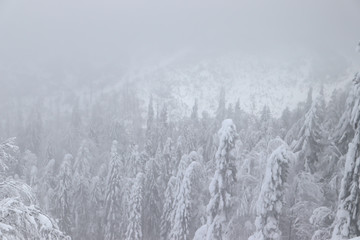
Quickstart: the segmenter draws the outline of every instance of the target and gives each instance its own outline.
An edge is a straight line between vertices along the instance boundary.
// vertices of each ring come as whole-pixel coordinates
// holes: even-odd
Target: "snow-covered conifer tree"
[[[31,179],[35,178],[36,176],[37,175],[33,175],[32,172],[33,167],[35,167],[36,169],[38,159],[36,158],[38,157],[29,150],[26,150],[21,159],[20,168],[20,172],[22,172],[25,178],[26,183],[30,185]]]
[[[353,139],[355,133],[353,123],[352,125],[350,121],[352,117],[353,111],[356,111],[355,108],[357,104],[358,98],[358,92],[356,80],[357,79],[359,78],[360,73],[357,73],[353,81],[354,85],[350,91],[350,92],[346,100],[345,110],[341,117],[337,126],[333,132],[333,134],[332,138],[342,153],[344,154],[347,152],[351,139]]]
[[[268,141],[271,136],[272,132],[272,118],[271,114],[270,109],[267,105],[265,105],[262,110],[260,118],[260,127],[261,133]]]
[[[105,225],[104,240],[114,240],[118,239],[122,237],[121,233],[121,229],[122,215],[123,215],[121,206],[122,200],[121,191],[122,193],[121,184],[122,186],[121,177],[122,166],[120,158],[117,151],[117,141],[113,141],[111,149],[109,168],[106,187],[105,212]]]
[[[160,233],[161,240],[167,240],[171,229],[171,225],[174,208],[174,202],[179,191],[180,183],[180,182],[179,178],[172,176],[169,180],[167,186],[164,197],[165,201],[164,203],[163,210],[161,218]]]
[[[257,217],[255,222],[256,228],[255,234],[248,239],[250,240],[281,240],[281,233],[279,227],[281,211],[282,210],[284,193],[289,164],[293,160],[294,156],[285,143],[272,153],[267,162],[266,170],[257,204]]]
[[[19,151],[19,147],[15,144],[16,138],[10,138],[0,144],[0,180],[6,177],[14,174],[17,166],[18,164],[18,158],[17,158],[20,152]]]
[[[317,101],[319,106],[318,113],[319,123],[322,124],[324,122],[326,113],[326,104],[325,97],[324,88],[323,84],[320,88],[319,94],[317,98]]]
[[[222,126],[218,133],[219,139],[219,145],[216,154],[216,163],[217,165],[215,174],[210,184],[209,189],[211,197],[210,201],[207,207],[208,215],[207,223],[208,225],[206,240],[212,240],[223,239],[226,229],[226,223],[228,220],[228,214],[230,213],[231,201],[231,187],[236,179],[236,170],[233,164],[234,158],[233,153],[236,137],[237,139],[236,127],[231,119],[227,119],[222,122]]]
[[[238,99],[235,104],[234,111],[234,119],[233,119],[235,124],[237,128],[238,129],[243,128],[245,127],[241,125],[243,125],[241,121],[242,119],[242,114],[243,116],[242,110],[240,104],[240,100]]]
[[[55,190],[54,198],[56,207],[55,213],[59,218],[59,225],[61,230],[70,235],[71,235],[71,229],[72,225],[71,220],[71,192],[72,188],[71,177],[71,162],[73,158],[71,154],[66,154],[61,165],[59,174],[57,178],[57,186]]]
[[[333,134],[334,130],[339,122],[340,119],[344,111],[344,109],[346,98],[344,92],[337,89],[335,89],[332,93],[328,105],[327,103],[326,112],[326,118],[324,122],[325,127],[329,134]]]
[[[90,191],[90,164],[92,156],[91,155],[86,140],[84,140],[81,145],[79,149],[75,160],[73,169],[74,169],[72,182],[73,186],[72,198],[73,202],[73,207],[74,223],[77,229],[76,235],[73,236],[76,238],[86,236],[86,224],[88,220],[88,214]]]
[[[198,101],[196,98],[192,109],[191,115],[191,119],[195,121],[199,120],[198,119]]]
[[[305,112],[309,111],[313,104],[313,89],[311,86],[308,91],[307,98],[305,105]]]
[[[38,192],[40,200],[41,206],[43,206],[43,209],[49,211],[53,206],[52,201],[56,187],[57,182],[56,179],[56,175],[54,174],[55,166],[55,160],[51,159],[42,170],[39,179],[39,190]]]
[[[294,144],[293,148],[294,152],[298,152],[300,163],[304,167],[306,171],[313,173],[316,169],[316,165],[318,162],[318,155],[321,151],[322,147],[322,131],[319,120],[319,107],[320,109],[319,98],[313,104],[310,109],[307,113],[305,117],[304,123],[300,130],[298,137],[298,141]]]
[[[178,240],[186,240],[190,239],[190,223],[192,215],[192,204],[195,199],[192,199],[194,195],[193,191],[194,185],[197,179],[198,181],[201,174],[201,165],[199,162],[193,161],[186,170],[178,193],[176,198],[174,202],[174,210],[172,219],[171,228],[169,239]]]
[[[143,190],[144,174],[142,173],[138,173],[135,180],[134,185],[133,183],[130,199],[130,203],[129,224],[127,228],[126,235],[126,240],[141,240],[143,239],[142,230],[142,216],[143,210],[142,206],[143,196]]]
[[[132,144],[130,147],[130,152],[126,162],[127,175],[131,177],[136,177],[137,173],[143,170],[145,163],[141,161],[144,160],[141,156],[138,150],[139,149],[138,145]]]
[[[147,240],[158,240],[160,237],[160,222],[162,207],[162,201],[160,187],[158,180],[160,174],[158,165],[154,158],[152,158],[147,161],[145,170],[144,197],[144,209],[143,220],[143,235],[146,236]]]
[[[345,170],[341,184],[341,188],[339,196],[338,208],[334,224],[334,228],[332,236],[332,240],[344,239],[348,239],[356,236],[360,236],[360,228],[358,222],[360,215],[360,211],[359,207],[360,201],[359,196],[360,192],[359,188],[360,168],[360,125],[359,127],[360,119],[360,76],[358,73],[353,81],[353,88],[351,97],[352,99],[352,108],[347,108],[347,116],[349,116],[349,121],[355,133],[353,139],[349,145],[348,151],[346,157]]]
[[[28,121],[28,125],[26,126],[25,135],[24,145],[25,145],[27,149],[31,150],[34,153],[39,156],[41,150],[41,146],[42,142],[41,143],[42,138],[43,124],[42,118],[39,106],[35,107],[29,117]]]
[[[219,122],[223,120],[221,119],[224,119],[226,115],[226,105],[225,94],[225,90],[223,86],[220,91],[218,106],[218,107],[216,111],[216,118]]]
[[[147,152],[149,156],[153,156],[153,155],[155,152],[156,141],[155,128],[156,128],[154,120],[155,117],[153,105],[153,97],[151,96],[149,101],[148,110],[148,114],[146,130],[146,145],[145,147]]]
[[[106,188],[107,166],[104,162],[100,167],[95,177],[93,177],[91,181],[89,205],[91,210],[89,216],[92,220],[88,229],[88,233],[91,239],[95,240],[103,238],[104,218],[104,207]]]
[[[35,205],[27,205],[22,202],[17,198],[5,198],[0,200],[0,237],[5,240],[28,239],[53,240],[70,240],[70,238],[60,231],[55,221],[43,212]]]

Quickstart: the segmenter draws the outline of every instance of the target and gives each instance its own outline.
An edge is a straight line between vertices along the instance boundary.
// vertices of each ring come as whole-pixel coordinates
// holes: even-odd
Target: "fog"
[[[79,81],[87,81],[82,79],[91,76],[102,76],[106,72],[120,76],[131,68],[139,68],[179,56],[217,56],[236,51],[262,55],[288,53],[296,49],[305,49],[311,52],[323,51],[339,54],[344,57],[354,59],[354,47],[360,38],[357,24],[360,20],[360,4],[357,0],[337,1],[284,1],[280,0],[272,1],[212,1],[199,0],[195,1],[164,1],[160,0],[150,1],[141,0],[131,1],[124,0],[120,1],[110,0],[103,1],[91,0],[56,1],[38,0],[0,0],[0,81],[15,87],[9,81],[26,83],[30,79],[10,79],[13,74],[33,74],[40,75],[31,80],[36,84],[41,82],[40,78],[45,78],[49,81],[61,81],[59,74],[63,71],[71,71],[83,76]],[[55,78],[46,78],[46,74],[55,74]]]
[[[0,0],[0,239],[105,240],[327,240],[349,239],[360,236],[360,184],[358,176],[360,165],[360,57],[355,48],[360,46],[360,0],[40,0]]]
[[[263,1],[259,0],[253,1],[206,1],[202,0],[192,1],[164,1],[160,0],[150,1],[140,0],[132,1],[124,0],[120,1],[110,0],[103,1],[91,0],[56,1],[38,0],[1,0],[0,5],[0,51],[2,65],[23,66],[35,65],[40,68],[51,68],[60,64],[76,68],[80,65],[126,63],[137,58],[150,58],[156,56],[168,56],[184,50],[203,54],[218,53],[235,50],[250,51],[267,51],[284,47],[300,46],[315,49],[324,48],[338,51],[347,56],[353,56],[354,48],[360,37],[357,24],[360,20],[360,4],[357,0],[337,1],[293,1]]]

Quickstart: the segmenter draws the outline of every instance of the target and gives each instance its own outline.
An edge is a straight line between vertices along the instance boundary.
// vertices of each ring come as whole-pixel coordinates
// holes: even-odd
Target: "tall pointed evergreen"
[[[104,240],[114,240],[122,238],[122,218],[123,214],[121,206],[122,202],[122,188],[121,190],[122,183],[121,179],[122,167],[121,161],[117,151],[117,141],[113,141],[111,149],[109,169],[107,180],[107,184],[105,204],[105,229]]]
[[[178,240],[187,240],[191,239],[190,234],[191,221],[192,215],[192,211],[194,199],[193,200],[194,194],[194,186],[199,177],[201,170],[201,165],[199,162],[193,161],[187,169],[183,179],[177,196],[174,203],[175,208],[173,214],[173,218],[172,227],[170,232],[169,239]]]
[[[166,105],[164,105],[162,109],[158,120],[159,128],[159,135],[160,133],[159,140],[159,145],[162,149],[163,148],[168,136],[169,132],[169,124],[168,109]]]
[[[153,97],[151,96],[149,101],[148,110],[148,115],[146,129],[146,138],[145,149],[147,153],[149,156],[153,156],[155,152],[156,140],[155,131],[156,131],[155,127],[155,116],[153,104]]]
[[[305,109],[304,110],[305,112],[309,111],[313,104],[313,89],[311,86],[308,91],[307,98],[305,105]]]
[[[313,103],[310,109],[307,113],[305,117],[304,123],[301,128],[298,137],[298,141],[294,144],[293,148],[294,152],[298,152],[299,162],[306,171],[313,173],[316,169],[316,165],[319,159],[319,155],[323,146],[323,139],[319,116],[319,111],[320,105],[318,100]]]
[[[147,240],[158,240],[160,237],[160,222],[162,207],[161,189],[158,180],[160,174],[159,170],[159,166],[154,158],[152,158],[147,161],[145,171],[145,176],[144,199],[144,212],[142,220],[143,224],[142,223],[143,229],[143,234]]]
[[[142,230],[142,224],[143,202],[143,190],[144,174],[142,173],[138,173],[135,179],[135,182],[132,188],[130,199],[130,203],[129,224],[126,233],[126,240],[141,240],[143,239]]]
[[[236,102],[234,109],[234,119],[233,119],[235,124],[237,128],[237,129],[244,128],[244,125],[243,127],[241,122],[242,116],[242,112],[240,104],[240,100],[238,99]]]
[[[266,170],[257,204],[257,217],[255,222],[256,228],[255,234],[250,237],[249,240],[281,240],[280,221],[280,216],[282,212],[282,207],[284,203],[284,194],[289,165],[293,161],[294,155],[289,149],[286,143],[283,143],[283,145],[277,148],[271,155],[267,162]]]
[[[163,210],[161,218],[160,234],[160,238],[161,240],[165,240],[169,239],[170,230],[171,230],[172,219],[173,213],[175,209],[174,203],[176,199],[177,194],[179,190],[180,185],[180,181],[178,177],[172,176],[168,182],[166,190],[164,196],[165,201],[164,203]]]
[[[235,160],[233,153],[236,137],[237,139],[236,127],[231,119],[223,120],[222,126],[218,133],[219,139],[219,146],[215,156],[217,164],[215,174],[210,184],[209,189],[211,198],[207,207],[208,215],[207,223],[208,227],[206,237],[207,240],[217,240],[224,239],[226,230],[226,223],[228,222],[229,218],[231,202],[231,189],[236,179],[236,169],[233,162]]]
[[[191,119],[195,121],[199,120],[198,119],[198,101],[199,100],[195,99],[194,105],[192,109],[191,115]]]
[[[72,187],[71,180],[71,162],[73,158],[71,154],[66,154],[61,165],[59,174],[57,178],[57,186],[55,190],[54,201],[56,207],[55,212],[59,219],[59,225],[60,229],[69,235],[71,235],[71,229],[72,225],[71,220],[71,191]]]
[[[352,107],[347,109],[347,116],[349,117],[349,121],[355,133],[353,139],[349,145],[348,151],[346,157],[345,169],[341,184],[341,187],[339,197],[338,208],[334,224],[334,228],[332,236],[332,240],[349,239],[360,235],[360,228],[357,220],[360,218],[360,201],[359,197],[360,193],[359,189],[360,185],[359,181],[360,177],[360,74],[357,74],[353,82],[353,89],[349,98],[354,100]]]
[[[218,107],[216,111],[216,119],[220,122],[225,118],[226,114],[226,105],[225,94],[225,90],[223,86],[220,91],[220,93],[218,103]]]
[[[147,125],[146,134],[149,139],[150,135],[150,131],[152,130],[154,122],[154,117],[155,117],[154,113],[153,102],[153,98],[151,95],[149,102],[148,108],[148,112]]]
[[[77,235],[73,238],[87,237],[87,231],[86,224],[88,221],[88,217],[89,213],[88,210],[89,206],[90,190],[90,162],[92,157],[86,141],[83,141],[78,151],[78,153],[74,163],[74,167],[73,178],[72,182],[73,186],[73,192],[72,197],[73,201],[73,205],[74,223],[77,229]]]

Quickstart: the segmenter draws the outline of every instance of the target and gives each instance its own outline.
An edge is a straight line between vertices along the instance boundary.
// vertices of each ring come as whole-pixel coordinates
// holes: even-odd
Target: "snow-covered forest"
[[[216,4],[205,13],[196,5],[189,5],[189,19],[194,21],[180,26],[187,27],[198,24],[203,29],[214,27],[213,31],[200,30],[196,39],[182,39],[198,33],[182,29],[177,23],[177,8],[166,7],[174,16],[166,15],[177,28],[157,28],[159,16],[146,18],[151,22],[138,30],[129,30],[131,23],[114,21],[117,10],[135,17],[122,16],[121,20],[137,18],[138,4],[133,8],[111,1],[110,6],[94,0],[81,12],[70,10],[68,3],[47,3],[39,0],[33,5],[26,1],[0,1],[0,47],[0,239],[9,240],[231,240],[339,240],[360,237],[360,42],[356,55],[357,34],[337,39],[333,30],[351,32],[350,22],[359,28],[360,4],[349,5],[342,23],[336,26],[329,23],[334,10],[340,15],[340,4],[325,9],[321,6],[308,18],[313,19],[324,13],[324,23],[305,23],[301,14],[298,34],[291,31],[297,21],[289,22],[291,26],[276,40],[282,43],[275,46],[271,36],[261,49],[252,52],[249,39],[239,42],[233,32],[239,27],[266,30],[264,25],[232,25],[234,19],[225,15],[238,8]],[[122,31],[118,38],[106,27],[118,25]],[[224,12],[218,26],[211,13],[219,14],[219,6]],[[332,25],[332,30],[315,33],[317,28]],[[282,37],[293,34],[297,40],[295,48],[292,41]],[[80,21],[81,16],[94,24],[89,28]],[[163,31],[176,34],[172,37],[165,35],[149,37]],[[215,38],[206,42],[200,35],[206,33]],[[208,23],[196,20],[199,13]],[[127,51],[117,49],[118,40]],[[286,12],[297,13],[297,4],[292,12],[286,7]],[[325,39],[334,38],[326,47]],[[149,9],[162,14],[153,5]],[[177,45],[186,42],[186,49]],[[276,18],[281,11],[276,7]],[[269,48],[276,52],[263,52]]]

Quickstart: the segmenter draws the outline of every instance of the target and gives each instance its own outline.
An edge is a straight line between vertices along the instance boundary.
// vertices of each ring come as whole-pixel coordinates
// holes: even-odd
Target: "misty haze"
[[[360,0],[354,0],[120,0],[0,0],[0,240],[329,240],[360,239],[360,72]]]

